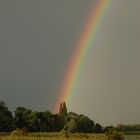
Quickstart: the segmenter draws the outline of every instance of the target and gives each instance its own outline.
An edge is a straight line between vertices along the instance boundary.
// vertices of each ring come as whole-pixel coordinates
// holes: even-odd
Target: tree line
[[[54,132],[65,131],[73,133],[78,132],[90,133],[94,132],[97,133],[101,133],[103,130],[102,126],[98,123],[96,123],[88,117],[84,115],[80,114],[80,115],[76,113],[72,112],[68,112],[67,109],[65,102],[64,102],[60,104],[59,113],[57,114],[53,114],[49,111],[42,112],[34,111],[31,110],[24,107],[17,107],[13,115],[10,110],[9,110],[5,103],[6,102],[0,101],[0,132],[10,132],[16,129],[16,128],[23,129],[24,129],[30,132]]]

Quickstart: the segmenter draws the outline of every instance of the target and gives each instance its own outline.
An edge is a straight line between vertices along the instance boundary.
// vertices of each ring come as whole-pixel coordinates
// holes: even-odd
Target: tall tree
[[[26,128],[27,129],[28,128],[29,120],[30,115],[32,111],[23,107],[17,107],[15,113],[15,123],[17,128]]]
[[[93,132],[94,126],[94,122],[87,117],[83,115],[79,115],[77,122],[77,132],[80,132],[89,133]]]
[[[14,122],[13,119],[12,112],[8,110],[8,108],[4,102],[2,101],[0,101],[0,131],[3,132],[7,132],[12,131]]]
[[[68,114],[67,111],[66,103],[65,102],[61,102],[63,103],[60,103],[59,114],[58,115],[60,119],[62,129],[63,129],[66,123]]]
[[[67,113],[67,109],[66,104],[67,103],[63,102],[63,112],[65,116],[69,115]]]
[[[65,117],[67,116],[67,109],[66,104],[67,103],[63,102],[61,104],[60,102],[59,115]]]

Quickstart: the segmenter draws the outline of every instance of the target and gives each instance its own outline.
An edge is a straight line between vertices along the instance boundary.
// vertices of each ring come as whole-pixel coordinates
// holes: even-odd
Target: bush
[[[28,132],[24,129],[20,129],[18,128],[12,132],[11,135],[13,137],[19,137],[28,136]]]
[[[124,140],[124,136],[122,132],[119,132],[112,128],[110,129],[106,132],[106,133],[108,140]]]
[[[64,130],[61,131],[61,136],[65,138],[69,138],[69,134],[68,131]]]

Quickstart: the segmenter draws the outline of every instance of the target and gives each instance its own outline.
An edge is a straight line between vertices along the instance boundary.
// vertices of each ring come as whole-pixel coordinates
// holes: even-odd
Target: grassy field
[[[0,133],[0,140],[108,140],[106,136],[104,135],[106,134],[88,134],[80,133],[68,134],[68,137],[65,137],[67,136],[63,133],[55,133],[49,132],[51,133],[47,132],[42,133],[38,132],[40,133],[31,133],[26,137],[11,137],[10,134],[6,133]],[[125,140],[140,140],[140,134],[139,136],[137,131],[137,135],[132,134],[128,133],[130,134],[125,136]]]
[[[140,140],[140,131],[128,131],[126,132],[125,133],[125,140]]]
[[[126,131],[125,134],[128,135],[140,135],[140,131]]]
[[[140,140],[140,135],[126,135],[125,138],[125,140]]]
[[[107,140],[107,137],[103,134],[87,134],[81,133],[69,134],[66,136],[65,134],[59,133],[30,133],[28,137],[16,137],[6,136],[2,135],[0,138],[0,140],[66,140],[64,139],[73,140],[88,140],[86,139],[91,140]]]
[[[4,139],[4,140],[67,140],[68,139],[68,140],[107,140],[107,139],[102,139],[102,138],[62,138],[60,137],[58,138],[56,137],[57,138],[53,137],[53,138],[33,138],[32,136],[31,138],[6,138],[6,139]],[[2,139],[3,140],[3,139]]]

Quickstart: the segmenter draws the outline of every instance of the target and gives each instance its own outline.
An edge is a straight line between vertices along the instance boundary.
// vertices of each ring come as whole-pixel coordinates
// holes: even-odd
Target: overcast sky
[[[73,52],[75,45],[75,41],[79,38],[87,19],[91,6],[95,5],[96,0],[15,0],[1,0],[0,3],[0,99],[5,101],[10,109],[14,110],[18,106],[24,106],[39,111],[52,110],[54,106],[58,94],[58,90],[68,64],[69,59]],[[76,94],[72,95],[72,99],[68,108],[70,110],[87,115],[94,120],[103,124],[132,123],[140,122],[140,100],[139,102],[140,96],[140,43],[140,0],[112,0],[112,4],[108,11],[108,13],[102,21],[102,23],[96,35],[96,49],[93,47],[86,59],[86,61],[80,75],[80,79],[76,89]]]

